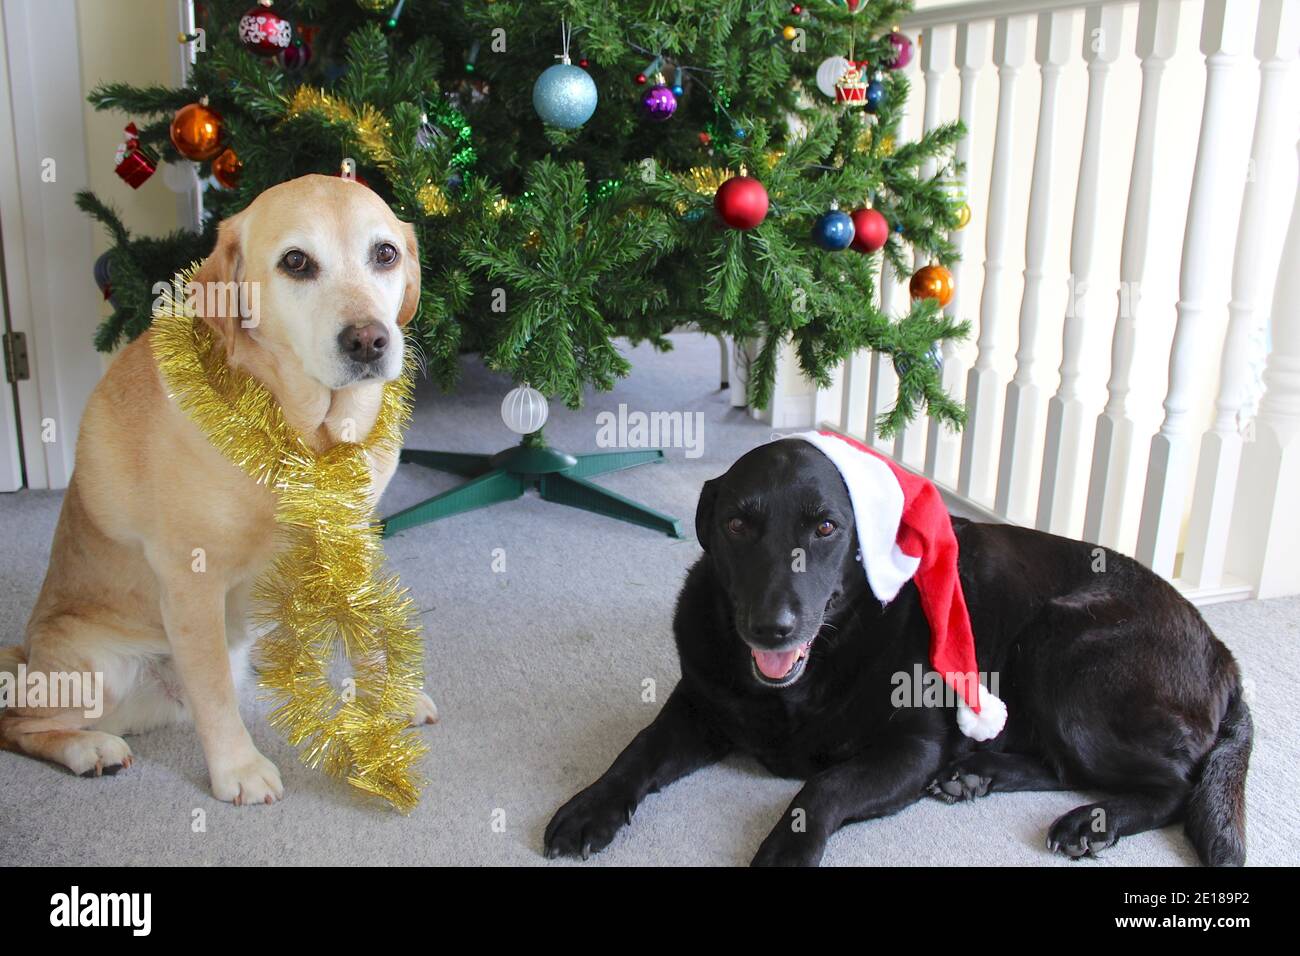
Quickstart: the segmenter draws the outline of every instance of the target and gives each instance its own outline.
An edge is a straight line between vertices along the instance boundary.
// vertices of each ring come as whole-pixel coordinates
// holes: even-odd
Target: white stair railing
[[[1082,388],[1085,335],[1099,326],[1093,287],[1098,226],[1101,210],[1099,202],[1107,82],[1112,66],[1119,54],[1124,8],[1114,5],[1088,7],[1084,18],[1083,58],[1088,65],[1088,89],[1084,133],[1076,192],[1070,257],[1071,283],[1064,322],[1059,389],[1049,401],[1036,527],[1059,534],[1077,534],[1076,519],[1085,485],[1081,464],[1090,449],[1085,445],[1093,430]]]
[[[1072,16],[1069,11],[1059,10],[1040,14],[1037,25],[1036,58],[1040,68],[1041,92],[1025,243],[1026,252],[1015,376],[1007,386],[995,508],[997,514],[1019,523],[1030,523],[1034,514],[1030,507],[1036,494],[1038,476],[1033,459],[1043,427],[1046,397],[1038,375],[1040,330],[1046,313],[1046,265],[1056,171],[1055,155],[1060,74],[1071,53]]]
[[[1278,214],[1296,204],[1300,89],[1300,0],[985,0],[922,10],[903,23],[921,42],[924,129],[959,116],[971,132],[958,151],[968,198],[985,228],[982,252],[964,231],[951,235],[962,255],[949,314],[978,321],[975,348],[952,344],[944,348],[944,387],[967,402],[969,421],[960,438],[933,422],[913,426],[887,444],[869,435],[870,423],[888,408],[897,380],[889,360],[865,353],[849,360],[839,375],[835,400],[817,404],[827,425],[873,440],[874,446],[937,481],[956,508],[1099,542],[1132,554],[1199,601],[1300,593],[1300,330],[1300,205],[1287,226]],[[881,303],[896,314],[907,309],[906,279],[882,269]],[[1017,250],[1024,245],[1023,283],[1013,289]],[[1067,135],[1082,127],[1077,169]],[[1020,88],[1038,80],[1036,113]],[[947,97],[943,80],[955,67],[961,84]],[[1031,42],[1038,71],[1026,73]],[[1112,160],[1131,141],[1132,159]],[[1008,317],[1019,292],[1019,321]],[[1073,180],[1070,208],[1060,202]],[[1064,318],[1055,306],[1066,290]],[[1199,26],[1199,49],[1188,33]]]
[[[1295,182],[1294,144],[1276,117],[1297,110],[1287,83],[1300,46],[1300,3],[1272,0],[1263,5],[1256,37],[1256,55],[1260,61],[1261,82],[1251,155],[1252,174],[1247,177],[1234,257],[1229,322],[1220,361],[1219,388],[1214,425],[1203,437],[1181,577],[1195,588],[1217,588],[1222,584],[1230,523],[1243,447],[1254,425],[1243,414],[1253,402],[1252,348],[1261,337],[1268,313],[1259,307],[1259,298],[1268,294],[1264,277],[1277,274],[1278,250],[1267,248],[1270,221],[1278,215],[1271,202],[1285,176]]]
[[[1182,0],[1143,0],[1139,10],[1136,50],[1141,66],[1141,94],[1123,233],[1117,310],[1110,355],[1109,398],[1096,424],[1083,539],[1130,551],[1132,545],[1125,531],[1125,519],[1140,501],[1142,473],[1139,468],[1138,428],[1130,402],[1136,356],[1136,330],[1152,312],[1153,304],[1142,300],[1141,291],[1146,281],[1152,244],[1162,240],[1153,236],[1158,108],[1166,65],[1175,52]]]
[[[1273,302],[1273,347],[1265,373],[1266,388],[1255,424],[1255,440],[1244,449],[1240,486],[1230,532],[1230,555],[1235,565],[1256,582],[1256,595],[1263,597],[1300,593],[1300,497],[1295,489],[1300,488],[1300,268],[1300,196],[1298,191],[1283,255],[1284,261]]]
[[[958,117],[966,126],[968,133],[958,144],[955,157],[962,174],[962,191],[969,198],[969,167],[974,139],[976,92],[980,72],[987,61],[992,29],[988,22],[961,23],[957,28],[955,58],[960,84]],[[961,461],[961,436],[950,428],[937,421],[930,421],[926,452],[925,474],[935,480],[954,487],[957,483]],[[971,311],[969,304],[974,298],[964,291],[964,278],[968,270],[966,266],[968,227],[950,233],[950,239],[961,258],[953,266],[954,294],[945,311],[948,315],[959,319],[966,318]],[[957,343],[947,342],[943,349],[943,385],[948,394],[961,394],[968,370],[964,351]]]
[[[997,438],[1005,386],[1000,335],[1005,299],[1003,287],[1012,238],[1010,230],[1010,196],[1013,186],[1016,115],[1016,91],[1021,70],[1027,61],[1028,35],[1032,20],[1023,16],[1003,16],[996,21],[993,58],[997,68],[999,89],[994,150],[989,183],[984,281],[981,299],[977,360],[967,379],[966,400],[968,419],[963,435],[958,492],[971,501],[992,502],[999,444]]]
[[[1176,324],[1169,362],[1169,386],[1164,402],[1165,416],[1158,432],[1152,439],[1136,554],[1139,560],[1164,576],[1172,578],[1194,460],[1192,401],[1195,393],[1212,374],[1211,361],[1221,341],[1221,331],[1215,327],[1215,278],[1222,260],[1223,237],[1232,233],[1232,222],[1240,203],[1240,190],[1226,187],[1244,182],[1247,140],[1241,128],[1243,82],[1258,10],[1258,0],[1205,0],[1200,49],[1206,58],[1207,77],[1201,127],[1185,229]]]

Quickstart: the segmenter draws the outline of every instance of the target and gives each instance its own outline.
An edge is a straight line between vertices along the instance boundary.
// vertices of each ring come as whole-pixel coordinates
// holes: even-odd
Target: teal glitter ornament
[[[562,53],[557,57],[560,61],[543,72],[535,83],[533,91],[533,106],[544,123],[563,129],[575,129],[582,126],[593,114],[597,104],[597,89],[594,81],[586,71],[571,63],[569,52],[571,33],[571,25],[561,22]]]
[[[565,129],[575,129],[582,126],[593,114],[597,104],[597,89],[595,83],[588,73],[579,67],[565,62],[548,67],[536,81],[533,92],[533,104],[537,113],[546,124]]]

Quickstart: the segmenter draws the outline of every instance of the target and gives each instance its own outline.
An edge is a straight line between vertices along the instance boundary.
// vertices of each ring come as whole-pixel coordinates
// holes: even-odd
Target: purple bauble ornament
[[[887,37],[894,49],[894,56],[888,66],[892,69],[903,69],[909,64],[912,57],[913,48],[911,40],[901,32],[893,31]]]
[[[660,84],[651,88],[642,98],[642,108],[647,118],[657,122],[665,121],[673,115],[677,107],[677,98],[668,86]]]

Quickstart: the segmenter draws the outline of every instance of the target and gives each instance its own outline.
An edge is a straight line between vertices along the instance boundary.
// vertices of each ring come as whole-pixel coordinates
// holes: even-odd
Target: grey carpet
[[[539,864],[541,833],[554,808],[600,773],[660,706],[642,701],[643,681],[653,679],[661,703],[677,679],[669,625],[674,598],[685,571],[699,554],[699,546],[529,497],[404,533],[387,546],[393,563],[421,606],[427,635],[427,687],[442,712],[442,724],[428,729],[430,784],[417,811],[402,817],[299,765],[291,748],[269,727],[252,681],[244,690],[243,712],[256,743],[283,773],[287,799],[272,807],[234,808],[211,799],[199,746],[190,728],[174,728],[132,738],[137,765],[114,778],[83,779],[15,754],[0,753],[0,862],[11,864]],[[682,518],[689,534],[698,488],[743,452],[769,438],[769,428],[730,408],[717,387],[717,347],[702,336],[680,335],[670,356],[641,347],[632,353],[636,371],[611,394],[594,395],[578,413],[554,408],[548,436],[572,451],[596,450],[596,413],[603,409],[703,411],[706,422],[704,455],[691,459],[672,449],[668,462],[596,479],[600,484]],[[1300,668],[1300,598],[1213,606],[1205,616],[1239,659],[1250,681],[1257,737],[1248,786],[1250,863],[1293,864],[1300,831],[1295,744],[1300,735],[1294,699]],[[745,864],[800,785],[771,777],[752,760],[731,759],[648,798],[630,827],[592,864]],[[1067,865],[1042,847],[1047,825],[1088,796],[1049,793],[1001,795],[952,808],[927,800],[889,819],[850,826],[831,840],[826,864]],[[41,582],[61,495],[55,492],[0,494],[0,642],[17,641]],[[492,452],[511,441],[498,416],[507,383],[467,359],[462,387],[451,397],[422,391],[410,446]],[[1123,840],[1094,865],[1185,865],[1195,860],[1179,826]],[[394,481],[383,506],[391,511],[454,484],[453,478],[405,466]],[[506,573],[491,570],[496,548],[505,550]]]

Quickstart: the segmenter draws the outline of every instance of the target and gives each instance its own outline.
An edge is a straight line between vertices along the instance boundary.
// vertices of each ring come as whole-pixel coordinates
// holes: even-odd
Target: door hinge
[[[7,382],[12,383],[30,379],[30,370],[25,332],[8,332],[3,335],[3,344],[5,373]]]

